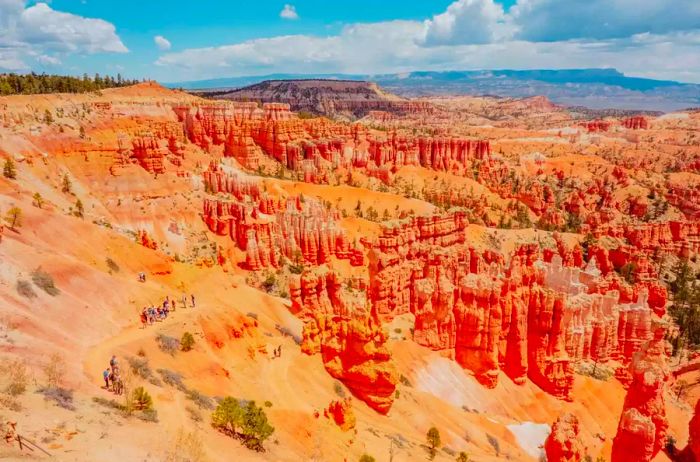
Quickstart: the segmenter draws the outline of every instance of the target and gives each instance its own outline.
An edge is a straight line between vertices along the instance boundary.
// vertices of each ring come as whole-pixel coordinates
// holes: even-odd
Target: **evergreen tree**
[[[75,214],[77,217],[84,218],[84,207],[82,201],[78,198],[75,204]]]
[[[62,179],[62,192],[65,193],[71,193],[72,191],[72,183],[70,179],[67,174],[64,174],[63,178]]]
[[[8,224],[12,230],[15,230],[22,225],[22,210],[16,206],[9,209],[6,215],[5,220]]]
[[[16,179],[17,175],[17,174],[14,162],[11,158],[7,158],[4,164],[3,171],[4,178],[5,177],[9,179]]]
[[[430,449],[431,459],[434,458],[437,452],[437,448],[441,446],[441,437],[439,431],[436,427],[431,427],[428,431],[426,437],[428,445]]]
[[[33,205],[41,209],[44,203],[44,200],[40,193],[36,192],[33,196]]]

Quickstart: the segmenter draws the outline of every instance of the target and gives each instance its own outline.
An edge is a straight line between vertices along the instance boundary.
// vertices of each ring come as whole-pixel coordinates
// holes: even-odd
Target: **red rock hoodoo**
[[[578,418],[571,414],[564,414],[558,418],[552,426],[551,432],[545,441],[544,446],[547,462],[580,462],[584,457],[584,448],[579,436],[580,428]]]

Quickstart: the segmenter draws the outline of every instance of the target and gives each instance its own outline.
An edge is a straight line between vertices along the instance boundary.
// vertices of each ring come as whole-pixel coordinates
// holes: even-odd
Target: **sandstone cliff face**
[[[556,251],[541,254],[537,246],[522,246],[511,256],[507,266],[504,257],[491,251],[480,252],[469,248],[465,238],[466,218],[458,211],[449,214],[418,218],[386,224],[375,242],[369,243],[369,294],[374,316],[385,322],[400,314],[412,313],[415,319],[414,341],[432,349],[445,352],[486,386],[493,387],[501,370],[518,384],[528,377],[545,391],[563,399],[571,399],[574,363],[583,360],[605,361],[616,359],[626,364],[651,336],[651,325],[655,307],[665,305],[665,294],[655,293],[654,305],[649,302],[650,286],[629,287],[617,279],[605,279],[593,259],[584,267],[581,248],[568,249],[560,242]],[[624,299],[620,289],[630,291]]]
[[[205,198],[203,205],[203,217],[209,229],[216,234],[230,237],[240,249],[246,252],[245,266],[251,270],[280,266],[280,260],[282,256],[297,264],[321,265],[329,262],[331,258],[350,259],[352,264],[363,264],[357,253],[359,249],[352,248],[344,231],[337,225],[338,213],[328,210],[315,200],[294,197],[283,200],[273,198],[260,191],[259,184],[243,174],[223,171],[217,164],[212,164],[204,174],[206,189],[214,193],[226,193],[227,197],[213,196]]]
[[[380,322],[365,310],[366,300],[362,291],[357,291],[354,298],[345,290],[338,274],[325,268],[305,270],[298,278],[289,282],[293,313],[305,321],[303,330],[302,351],[310,355],[320,353],[325,366],[330,375],[344,383],[356,397],[380,413],[386,414],[393,403],[398,374],[392,361],[390,353],[385,344],[388,337]]]
[[[583,460],[585,451],[579,437],[580,427],[579,422],[577,417],[571,414],[564,414],[558,418],[556,422],[552,425],[552,429],[544,444],[544,448],[547,459],[547,462],[579,462]]]
[[[627,393],[617,433],[613,442],[612,462],[619,462],[633,460],[642,462],[652,460],[665,444],[668,425],[665,413],[664,390],[670,374],[667,362],[671,347],[665,339],[666,327],[661,325],[655,327],[653,339],[646,343],[640,351],[636,352],[630,366],[630,373],[632,380]]]
[[[648,129],[649,125],[647,118],[643,116],[635,116],[624,119],[621,124],[626,128],[635,130],[636,129]]]
[[[391,360],[391,356],[385,344],[387,336],[380,324],[365,313],[356,312],[344,317],[317,315],[304,325],[302,351],[308,354],[320,353],[325,366],[330,375],[344,383],[356,397],[381,414],[388,413],[393,403],[398,374]]]

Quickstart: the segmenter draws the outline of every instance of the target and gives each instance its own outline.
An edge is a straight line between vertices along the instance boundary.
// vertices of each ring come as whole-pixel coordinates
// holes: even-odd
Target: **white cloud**
[[[159,49],[163,51],[165,51],[170,50],[171,46],[171,44],[169,40],[168,40],[164,37],[160,35],[158,35],[154,37],[154,42]]]
[[[44,55],[40,55],[36,57],[36,61],[40,63],[41,64],[51,66],[57,66],[61,64],[61,63],[60,59],[59,59],[54,56]]]
[[[76,53],[86,53],[90,54],[105,52],[122,53],[129,52],[117,34],[114,25],[104,20],[84,17],[54,10],[47,3],[40,3],[27,7],[25,0],[0,0],[0,47],[4,56],[13,55],[12,59],[0,58],[0,68],[16,70],[12,67],[32,56],[48,56],[45,52]]]
[[[555,41],[575,39],[609,39],[629,37],[636,34],[647,33],[658,35],[681,31],[700,30],[700,0],[626,0],[573,0],[569,1],[555,0],[519,0],[509,13],[510,17],[519,30],[517,37],[525,40],[536,41]]]
[[[497,4],[492,0],[458,0],[451,4],[444,13],[436,15],[431,19],[425,21],[425,37],[423,43],[431,45],[482,44],[499,40],[510,33],[510,26],[505,22],[507,18],[501,4]]]
[[[294,5],[289,4],[285,4],[282,10],[281,11],[279,16],[284,19],[295,20],[299,18],[298,14]]]
[[[592,68],[614,67],[631,74],[662,78],[678,78],[683,80],[700,82],[700,55],[697,51],[700,38],[700,30],[694,33],[656,34],[638,35],[626,38],[595,41],[531,42],[520,40],[505,40],[492,43],[464,45],[424,46],[425,34],[425,23],[414,21],[391,21],[371,24],[354,24],[346,27],[337,35],[322,37],[306,35],[296,35],[250,40],[226,46],[191,49],[162,55],[156,63],[170,71],[175,69],[183,79],[190,79],[275,73],[359,73],[364,74],[397,73],[415,70],[524,69]]]

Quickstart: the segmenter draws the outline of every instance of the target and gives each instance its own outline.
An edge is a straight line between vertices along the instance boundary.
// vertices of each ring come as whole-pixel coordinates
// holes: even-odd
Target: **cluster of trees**
[[[32,73],[28,74],[11,74],[0,74],[0,95],[58,93],[81,93],[95,91],[108,88],[127,86],[138,83],[138,80],[125,79],[119,74],[115,77],[96,74],[91,78],[85,73],[82,78],[78,77]]]
[[[681,259],[672,269],[674,279],[669,285],[673,298],[673,303],[669,310],[669,314],[673,317],[679,328],[679,336],[671,340],[675,351],[685,346],[700,346],[700,272],[695,272],[687,260]]]
[[[212,415],[212,426],[222,432],[236,438],[240,439],[247,448],[259,451],[264,451],[263,445],[264,441],[272,435],[275,429],[268,422],[267,416],[262,408],[257,406],[254,401],[249,401],[245,406],[241,406],[240,401],[232,397],[226,397],[221,401]]]

